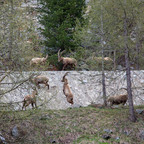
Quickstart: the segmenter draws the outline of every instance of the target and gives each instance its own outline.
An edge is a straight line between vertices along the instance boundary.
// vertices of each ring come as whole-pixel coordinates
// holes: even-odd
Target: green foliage
[[[85,6],[85,0],[70,0],[72,1],[66,0],[40,0],[40,4],[43,6],[38,10],[41,12],[40,21],[40,23],[45,27],[40,29],[42,34],[45,38],[45,39],[43,42],[46,48],[45,49],[47,52],[52,54],[57,53],[58,49],[60,48],[63,50],[74,50],[76,49],[78,44],[74,40],[74,33],[76,25],[76,19],[80,19],[79,20],[82,26],[84,23],[83,13],[84,11],[83,10]]]
[[[58,68],[58,69],[62,69],[62,63],[59,63],[58,60],[58,55],[56,54],[49,56],[48,60],[49,62],[49,64],[51,64]]]
[[[29,12],[27,8],[21,8],[22,2],[23,1],[15,0],[8,1],[10,0],[5,0],[4,4],[0,4],[0,53],[0,60],[2,60],[2,66],[0,62],[0,69],[6,69],[25,70],[29,69],[29,62],[31,58],[40,56],[39,38],[36,32],[33,19],[31,17],[33,11]]]
[[[102,64],[102,57],[88,57],[90,58],[86,59],[86,63],[89,67],[90,70],[94,70],[101,71]],[[109,61],[104,61],[104,64],[105,70],[112,70],[113,68],[113,62]],[[96,59],[98,58],[101,58],[100,60]]]
[[[134,67],[137,63],[142,69],[141,65],[142,55],[144,48],[144,47],[143,43],[144,39],[142,34],[144,30],[144,25],[142,24],[144,21],[143,17],[144,13],[144,8],[143,6],[144,2],[139,0],[127,0],[126,2],[121,0],[118,1],[110,0],[109,1],[105,0],[101,1],[97,0],[91,0],[89,4],[90,8],[90,11],[88,15],[89,21],[88,27],[84,29],[81,33],[81,38],[83,45],[97,53],[97,57],[99,53],[100,55],[101,47],[101,36],[105,42],[104,47],[104,55],[108,57],[112,50],[117,52],[116,53],[116,63],[124,66],[124,52],[125,54],[124,45],[124,14],[126,14],[127,24],[127,28],[128,34],[127,39],[129,51],[129,54],[131,63],[134,63]],[[101,30],[102,23],[100,22],[103,22],[103,33]],[[132,35],[135,39],[134,42],[131,38]],[[113,56],[114,55],[109,56],[112,58]]]
[[[83,60],[83,58],[85,54],[85,48],[83,48],[79,46],[78,48],[77,46],[77,49],[74,54],[73,59],[74,57],[77,61],[82,60]]]
[[[104,144],[110,144],[107,142],[100,142],[102,141],[100,137],[97,135],[84,135],[80,137],[75,141],[74,140],[74,144],[81,143],[85,143],[86,144],[91,143]]]

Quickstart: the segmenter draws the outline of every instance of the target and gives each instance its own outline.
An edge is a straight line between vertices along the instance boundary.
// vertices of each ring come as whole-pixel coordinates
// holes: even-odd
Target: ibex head
[[[59,63],[62,59],[61,55],[62,57],[62,55],[65,51],[65,50],[61,52],[60,53],[61,49],[59,49],[58,54],[58,61]]]
[[[69,96],[68,98],[67,96],[67,101],[72,104],[74,104],[73,100],[73,96]]]
[[[38,91],[37,91],[36,87],[32,87],[33,91],[34,94],[37,95],[38,95]]]
[[[62,82],[66,82],[64,81],[68,79],[65,79],[65,75],[66,77],[69,72],[66,72],[64,76],[63,77]]]

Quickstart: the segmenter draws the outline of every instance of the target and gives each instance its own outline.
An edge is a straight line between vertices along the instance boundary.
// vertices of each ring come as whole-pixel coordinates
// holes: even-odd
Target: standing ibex
[[[64,70],[64,69],[67,65],[71,65],[75,67],[76,67],[77,63],[77,60],[73,58],[65,57],[63,57],[61,56],[64,51],[63,50],[60,54],[60,50],[62,49],[59,49],[58,54],[58,62],[62,61],[60,62],[62,62],[64,66],[63,66],[62,70]]]
[[[31,59],[30,63],[30,67],[32,64],[44,64],[46,61],[48,57],[48,55],[45,56],[47,57],[40,58],[36,57]]]
[[[110,96],[107,101],[110,102],[110,106],[122,104],[123,105],[125,105],[126,101],[127,103],[128,98],[128,94],[126,93],[127,94],[123,94],[115,96]],[[122,88],[123,89],[127,90],[128,89]]]
[[[26,107],[30,104],[32,105],[32,108],[34,108],[34,104],[35,104],[35,108],[37,108],[36,101],[36,96],[34,96],[38,94],[38,93],[36,89],[37,88],[34,88],[32,94],[30,95],[25,96],[23,102],[22,110],[23,110],[24,106],[26,111]]]
[[[65,73],[65,75],[63,77],[62,82],[64,82],[63,88],[63,92],[66,97],[68,102],[72,104],[73,104],[73,95],[69,86],[68,81],[65,77],[68,73],[69,72]]]
[[[45,88],[47,86],[49,90],[49,86],[48,82],[49,80],[46,76],[40,75],[38,76],[37,76],[33,79],[32,80],[36,85],[39,89],[40,88],[39,84],[45,84]]]

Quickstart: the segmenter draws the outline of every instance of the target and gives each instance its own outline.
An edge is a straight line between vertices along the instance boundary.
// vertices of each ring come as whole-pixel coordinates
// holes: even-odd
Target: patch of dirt
[[[70,144],[79,137],[79,133],[71,133],[67,134],[65,136],[61,137],[60,137],[58,141],[60,142],[58,143],[66,144]]]

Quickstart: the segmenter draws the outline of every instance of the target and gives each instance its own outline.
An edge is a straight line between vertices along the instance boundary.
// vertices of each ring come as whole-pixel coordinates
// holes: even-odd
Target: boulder
[[[26,131],[24,131],[22,127],[18,126],[15,126],[12,128],[11,135],[15,138],[23,137],[26,133]]]
[[[110,134],[111,133],[112,133],[114,132],[110,129],[104,129],[104,132],[106,132]]]
[[[0,144],[7,144],[5,139],[1,134],[0,132]]]
[[[144,131],[143,129],[140,133],[139,137],[144,141]]]
[[[144,113],[144,110],[140,109],[136,109],[136,111],[139,115],[140,114]]]
[[[105,134],[101,137],[106,140],[107,140],[111,138],[111,136],[107,134]]]

